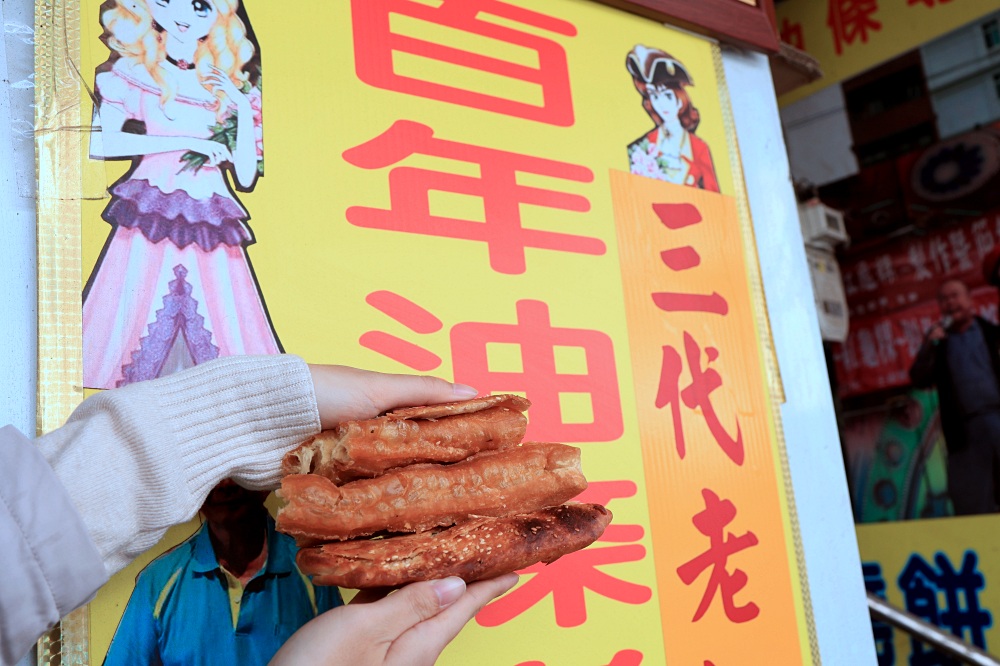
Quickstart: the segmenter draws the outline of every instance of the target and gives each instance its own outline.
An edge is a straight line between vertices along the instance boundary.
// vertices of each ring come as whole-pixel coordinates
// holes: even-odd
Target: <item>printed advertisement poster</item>
[[[83,379],[87,389],[106,389],[159,377],[224,355],[294,353],[311,362],[438,375],[490,393],[515,392],[531,400],[526,440],[578,445],[590,486],[578,499],[607,505],[615,520],[598,543],[549,565],[529,568],[513,591],[487,606],[441,657],[444,664],[492,663],[519,666],[747,663],[749,653],[783,664],[811,663],[811,618],[787,476],[757,266],[718,48],[707,40],[587,0],[356,0],[307,6],[252,0],[86,0],[79,6],[81,117],[90,123],[79,147]],[[179,600],[180,571],[218,571],[213,539],[219,507],[265,499],[224,483],[211,494],[200,519],[172,531],[159,547],[115,577],[90,605],[92,661],[141,652],[150,663],[183,663],[232,630],[267,654],[284,630],[337,602],[336,593],[295,574],[292,549],[271,551],[291,582],[266,588],[295,610],[277,622],[251,621],[252,605],[231,580],[228,607],[183,613],[205,603],[196,592]],[[269,522],[268,544],[282,543]]]
[[[870,592],[994,655],[1000,640],[994,627],[996,615],[1000,609],[999,580],[1000,544],[996,540],[995,517],[982,516],[858,526],[858,536],[866,588]],[[950,663],[949,659],[903,632],[884,623],[874,622],[873,627],[879,666],[902,666],[908,664],[935,664]]]

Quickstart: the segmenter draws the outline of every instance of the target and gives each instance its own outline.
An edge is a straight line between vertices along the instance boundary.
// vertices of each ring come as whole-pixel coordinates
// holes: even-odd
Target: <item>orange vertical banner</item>
[[[802,663],[801,645],[796,641],[775,639],[796,625],[796,602],[791,573],[796,570],[777,464],[778,451],[754,318],[747,261],[734,197],[611,171],[611,182],[623,283],[662,624],[668,664],[735,664],[761,660],[775,664]]]

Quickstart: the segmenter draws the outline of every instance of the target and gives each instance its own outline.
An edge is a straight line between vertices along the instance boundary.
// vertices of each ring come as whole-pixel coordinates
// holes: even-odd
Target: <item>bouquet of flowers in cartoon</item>
[[[256,86],[251,86],[249,82],[244,83],[242,91],[249,99],[253,115],[253,125],[255,129],[255,141],[257,156],[257,172],[262,176],[264,167],[263,159],[262,128],[262,79],[259,79]],[[231,151],[235,151],[237,135],[238,119],[235,107],[230,106],[227,115],[222,121],[210,126],[211,134],[208,138],[224,145]],[[180,172],[191,170],[196,173],[207,163],[209,158],[205,155],[194,151],[188,151],[180,158],[184,165]]]
[[[647,137],[643,139],[631,148],[629,154],[632,173],[651,178],[674,182],[672,176],[679,171],[679,164],[672,164],[662,152],[655,142],[650,142]]]

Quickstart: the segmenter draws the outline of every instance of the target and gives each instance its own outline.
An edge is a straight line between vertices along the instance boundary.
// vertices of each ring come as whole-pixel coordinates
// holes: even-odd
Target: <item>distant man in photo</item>
[[[998,491],[1000,484],[1000,328],[975,314],[973,302],[968,287],[960,280],[948,280],[941,284],[937,297],[942,319],[929,330],[910,370],[911,382],[918,388],[936,387],[939,398],[941,420],[948,451],[948,487],[956,515],[991,513],[998,510]]]
[[[105,665],[156,666],[214,664],[265,665],[296,630],[320,613],[342,604],[338,588],[315,586],[296,568],[294,539],[277,532],[264,504],[269,492],[248,490],[227,479],[212,489],[200,511],[205,522],[195,534],[148,565],[137,577],[136,585],[109,648]]]

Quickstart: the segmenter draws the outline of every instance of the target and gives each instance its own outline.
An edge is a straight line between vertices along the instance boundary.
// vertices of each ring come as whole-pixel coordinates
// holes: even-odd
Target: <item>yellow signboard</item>
[[[841,82],[895,57],[919,47],[996,9],[996,4],[984,1],[936,0],[788,0],[775,5],[781,40],[807,52],[819,61],[823,77],[780,98],[783,105],[803,98],[829,85]]]
[[[683,664],[810,663],[810,617],[776,411],[752,240],[718,48],[707,40],[584,0],[357,0],[304,7],[260,0],[178,3],[149,0],[85,0],[80,7],[81,116],[96,129],[61,153],[84,189],[79,219],[60,222],[82,225],[84,385],[98,389],[144,380],[224,354],[291,352],[315,362],[441,375],[488,392],[517,392],[531,399],[527,439],[578,445],[591,486],[581,498],[608,505],[616,519],[600,542],[548,566],[528,569],[516,589],[485,608],[441,658],[447,664]],[[108,651],[135,580],[155,552],[114,578],[91,605],[90,654],[95,663]],[[166,549],[199,527],[179,526],[161,546]],[[197,642],[198,623],[189,623],[181,638]]]
[[[997,539],[997,517],[993,515],[859,525],[857,530],[866,588],[891,603],[960,637],[967,642],[995,654],[1000,643],[1000,636],[995,628],[1000,599],[997,582],[1000,578],[1000,543]],[[942,663],[932,650],[906,633],[879,622],[872,626],[880,665],[889,666],[917,663]]]

